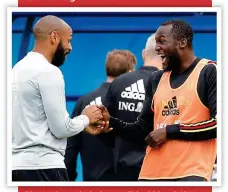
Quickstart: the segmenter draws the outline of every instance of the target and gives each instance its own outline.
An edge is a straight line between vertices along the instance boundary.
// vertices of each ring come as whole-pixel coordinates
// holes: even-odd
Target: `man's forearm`
[[[141,144],[145,143],[145,139],[148,134],[148,132],[144,129],[142,124],[137,120],[136,122],[132,123],[128,123],[120,120],[113,117],[110,117],[110,127],[112,127],[114,132],[120,136],[124,139],[137,143]]]
[[[168,125],[166,128],[167,138],[171,139],[186,140],[195,141],[204,140],[213,139],[217,137],[217,124],[216,119],[212,118],[210,120],[193,124],[178,124]]]

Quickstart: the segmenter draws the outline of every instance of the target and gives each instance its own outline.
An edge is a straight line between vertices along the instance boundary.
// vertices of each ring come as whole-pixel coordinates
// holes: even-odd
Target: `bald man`
[[[124,74],[116,78],[112,83],[104,99],[103,103],[108,109],[111,115],[124,121],[129,122],[133,122],[136,120],[142,109],[145,96],[145,89],[148,83],[148,80],[152,73],[162,68],[162,61],[160,56],[158,56],[155,50],[156,41],[155,40],[155,34],[148,37],[145,47],[142,52],[142,56],[144,61],[144,66],[137,70],[133,72]],[[143,143],[136,144],[132,142],[126,140],[122,138],[117,134],[113,136],[114,140],[114,160],[116,176],[116,181],[137,181],[138,177],[141,167],[143,159],[145,155],[145,151],[146,145]]]
[[[72,36],[72,30],[70,26],[60,18],[53,16],[45,16],[36,23],[33,31],[35,39],[35,44],[33,50],[29,53],[13,67],[12,100],[13,98],[12,109],[12,130],[12,171],[12,181],[68,181],[67,171],[65,167],[64,160],[67,138],[77,134],[84,130],[92,134],[96,134],[96,130],[86,127],[98,122],[102,117],[100,110],[95,106],[90,106],[83,111],[81,115],[71,119],[66,109],[64,82],[63,75],[58,67],[62,65],[66,57],[72,50],[71,42]]]

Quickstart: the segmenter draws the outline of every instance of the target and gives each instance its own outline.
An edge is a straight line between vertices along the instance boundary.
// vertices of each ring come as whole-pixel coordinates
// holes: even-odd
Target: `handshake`
[[[85,131],[93,135],[98,135],[102,133],[107,133],[113,130],[113,128],[110,128],[109,125],[110,115],[106,107],[102,105],[89,105],[83,110],[82,114],[87,116],[89,119],[89,123],[88,127],[85,128]],[[167,141],[167,139],[166,128],[158,128],[160,129],[152,130],[146,137],[145,135],[145,140],[147,144],[151,147],[155,149],[158,148],[160,148],[161,145]]]
[[[109,123],[110,115],[106,107],[102,105],[88,105],[82,112],[82,114],[87,116],[89,120],[89,124],[85,129],[86,132],[93,135],[98,135],[102,133],[107,133],[113,130],[112,128],[109,128]]]

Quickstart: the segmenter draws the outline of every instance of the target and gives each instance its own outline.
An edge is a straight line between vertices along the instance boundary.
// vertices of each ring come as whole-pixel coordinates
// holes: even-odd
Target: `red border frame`
[[[212,7],[212,0],[192,0],[188,1],[182,0],[126,0],[68,0],[18,0],[18,6],[21,7]],[[121,187],[19,187],[17,192],[212,192],[212,187],[142,187],[126,187]]]
[[[122,186],[124,187],[19,187],[19,192],[212,192],[212,187],[126,187]]]
[[[212,5],[212,0],[181,0],[18,0],[18,6],[21,7],[74,7],[185,7],[183,6],[190,7],[211,7]]]

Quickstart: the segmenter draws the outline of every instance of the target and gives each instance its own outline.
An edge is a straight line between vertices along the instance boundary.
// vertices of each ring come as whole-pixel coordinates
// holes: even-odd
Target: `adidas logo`
[[[145,98],[145,92],[143,80],[142,78],[141,80],[139,80],[135,83],[134,83],[130,86],[124,89],[126,90],[122,92],[121,95],[122,98],[125,98],[137,100],[142,100],[142,102]]]
[[[92,101],[91,100],[90,105],[102,105],[101,97],[96,97],[98,98],[94,98],[96,99]]]
[[[165,105],[163,110],[162,111],[162,116],[177,115],[179,115],[180,111],[179,113],[179,109],[177,109],[177,100],[176,96],[174,96],[171,101],[168,101],[168,105]]]

